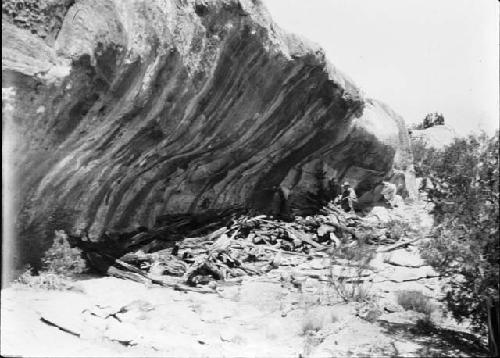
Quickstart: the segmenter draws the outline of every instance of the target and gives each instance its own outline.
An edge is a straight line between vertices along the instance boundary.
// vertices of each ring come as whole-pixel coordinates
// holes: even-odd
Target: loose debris
[[[298,217],[292,222],[285,222],[262,215],[253,217],[233,211],[213,212],[199,216],[185,214],[160,217],[161,226],[150,230],[142,228],[136,232],[118,235],[108,234],[98,242],[91,242],[80,237],[72,237],[75,242],[82,250],[91,267],[103,274],[150,284],[159,284],[179,290],[192,290],[200,292],[214,292],[214,281],[232,281],[247,275],[257,275],[285,265],[294,265],[293,257],[300,256],[311,260],[314,256],[327,257],[341,246],[353,246],[362,244],[403,246],[407,242],[401,237],[402,245],[397,242],[401,238],[391,238],[390,231],[385,227],[376,225],[355,214],[345,212],[335,205],[331,203],[322,209],[320,214],[314,216]]]

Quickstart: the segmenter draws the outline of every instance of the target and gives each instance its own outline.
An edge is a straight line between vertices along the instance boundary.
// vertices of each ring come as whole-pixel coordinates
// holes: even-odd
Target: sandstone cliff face
[[[69,8],[53,43],[7,21],[2,22],[3,123],[15,145],[11,150],[15,175],[15,210],[20,228],[33,228],[62,215],[59,224],[68,229],[83,222],[89,225],[91,235],[98,236],[104,229],[125,230],[138,225],[152,226],[159,215],[174,212],[201,212],[209,209],[242,206],[264,211],[268,210],[276,184],[289,189],[291,205],[300,212],[308,193],[319,190],[318,173],[341,180],[350,180],[358,192],[372,199],[369,194],[382,181],[396,178],[411,188],[414,182],[408,136],[403,120],[383,104],[366,98],[348,79],[329,64],[320,48],[277,28],[259,1],[244,0],[204,1],[178,0],[79,0]]]

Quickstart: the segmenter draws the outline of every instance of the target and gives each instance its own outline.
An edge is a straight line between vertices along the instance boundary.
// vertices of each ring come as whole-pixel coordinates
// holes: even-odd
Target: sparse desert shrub
[[[368,267],[368,263],[372,260],[376,251],[376,247],[372,245],[368,245],[362,237],[354,242],[348,243],[344,240],[341,245],[332,255],[332,263],[339,259],[347,260],[348,266],[356,266],[365,269]]]
[[[314,317],[307,316],[304,320],[301,327],[301,331],[302,335],[304,335],[308,332],[310,331],[315,332],[320,330],[323,326],[323,322],[324,321],[316,319],[319,317],[313,316]]]
[[[341,246],[338,251],[332,254],[329,282],[338,296],[345,302],[367,302],[371,299],[370,286],[364,279],[364,275],[370,267],[369,262],[373,259],[376,249],[373,245],[367,245],[363,240],[359,240],[351,244]],[[340,272],[335,272],[335,267],[342,267]]]
[[[49,273],[57,274],[65,276],[69,276],[81,273],[86,270],[86,264],[81,255],[81,250],[77,248],[72,248],[69,243],[67,234],[61,230],[56,230],[53,244],[46,252],[42,260],[43,270]]]
[[[336,282],[335,283],[332,278],[331,284],[338,296],[345,302],[358,302],[360,303],[365,302],[369,302],[372,297],[370,287],[371,286],[363,282],[352,282],[347,283],[346,281],[352,281],[350,280],[345,280],[341,279]]]
[[[389,263],[391,262],[392,254],[393,253],[387,252],[382,254],[382,259],[383,263]]]
[[[34,275],[32,268],[28,266],[26,270],[19,277],[15,282],[14,285],[19,285],[37,289],[56,290],[67,290],[73,288],[73,284],[71,280],[66,277],[62,275],[51,272],[47,272],[43,271],[39,272],[38,275]]]
[[[303,321],[301,327],[301,334],[305,335],[309,332],[316,332],[320,330],[330,323],[336,322],[338,319],[333,312],[329,311],[321,310],[306,310]]]
[[[390,237],[392,239],[398,240],[405,236],[411,231],[412,231],[410,224],[406,221],[393,219],[387,223],[387,227],[388,231],[387,233]]]
[[[420,291],[410,290],[400,291],[397,296],[397,303],[401,306],[406,310],[412,310],[416,312],[423,313],[427,316],[431,317],[430,316],[434,309],[434,307],[429,298]]]
[[[418,319],[415,324],[414,330],[419,333],[422,334],[428,334],[434,331],[435,330],[435,326],[431,319],[430,315],[426,316],[422,319]]]
[[[357,312],[357,316],[371,323],[372,323],[378,320],[378,319],[382,314],[383,313],[377,302],[369,302],[368,304],[364,304],[360,305],[356,308]]]
[[[14,283],[33,288],[53,290],[64,290],[73,288],[72,276],[82,273],[86,270],[86,262],[81,256],[81,251],[77,248],[72,248],[69,243],[67,234],[62,230],[56,230],[54,240],[52,245],[46,252],[42,260],[42,270],[35,270],[29,265]]]

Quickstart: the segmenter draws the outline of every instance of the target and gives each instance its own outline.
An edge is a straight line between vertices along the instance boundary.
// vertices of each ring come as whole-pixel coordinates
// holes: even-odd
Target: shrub
[[[434,324],[430,318],[430,315],[426,315],[423,319],[418,319],[415,324],[414,331],[417,333],[424,334],[428,334],[432,333],[435,329],[435,325]]]
[[[379,305],[375,302],[370,302],[370,303],[363,305],[359,305],[356,309],[357,312],[357,316],[371,323],[376,322],[381,315],[383,314],[382,310]]]
[[[353,283],[347,283],[346,280],[339,279],[335,282],[335,278],[331,278],[331,285],[334,289],[338,296],[346,303],[351,302],[356,302],[360,303],[369,302],[372,297],[371,291],[369,286],[363,282],[355,280]]]
[[[68,276],[81,273],[86,270],[86,264],[81,255],[81,250],[77,248],[72,248],[69,243],[67,234],[61,230],[56,230],[53,244],[46,252],[42,260],[42,264],[43,270],[52,273]]]
[[[369,267],[369,263],[373,258],[377,248],[372,245],[368,245],[365,241],[365,238],[360,236],[359,239],[349,244],[344,239],[341,245],[332,255],[332,264],[338,259],[348,260],[347,261],[348,266],[356,266],[361,269],[365,269]]]
[[[387,223],[388,234],[389,234],[391,239],[399,240],[401,238],[406,236],[409,231],[411,231],[411,228],[409,223],[405,221],[401,220],[397,220],[393,219]]]
[[[486,328],[489,302],[499,302],[499,290],[498,286],[499,276],[498,263],[500,259],[499,226],[499,137],[498,132],[491,138],[483,135],[457,139],[440,154],[433,152],[424,159],[420,169],[432,184],[426,190],[428,199],[433,205],[433,213],[436,224],[434,230],[435,239],[428,241],[422,248],[422,257],[442,275],[448,279],[449,283],[446,288],[446,303],[455,318],[460,321],[465,318],[470,318],[475,328],[480,331]]]
[[[353,244],[341,246],[338,251],[332,254],[329,282],[338,296],[345,302],[367,302],[371,299],[370,286],[364,281],[363,273],[370,267],[369,264],[375,253],[376,247],[366,244],[363,240],[359,240]],[[334,273],[334,265],[342,268],[340,273]],[[338,259],[345,260],[337,266]]]
[[[443,115],[439,113],[435,112],[436,113],[431,113],[427,114],[423,121],[415,126],[414,125],[414,129],[418,129],[418,130],[422,129],[426,129],[435,126],[440,125],[444,125],[445,123],[445,119]]]
[[[51,290],[65,290],[73,288],[73,283],[66,277],[62,275],[54,273],[41,271],[38,275],[33,275],[33,269],[28,266],[26,270],[20,276],[16,281],[15,284],[18,284],[22,286],[26,286],[31,288]]]
[[[301,327],[301,334],[305,335],[310,332],[316,332],[320,330],[330,323],[336,322],[339,319],[331,312],[325,312],[325,310],[306,310],[304,318]]]
[[[416,312],[423,313],[429,318],[434,309],[434,307],[430,301],[430,299],[421,292],[413,290],[408,291],[400,291],[397,296],[397,303],[401,306],[406,310],[412,310]]]

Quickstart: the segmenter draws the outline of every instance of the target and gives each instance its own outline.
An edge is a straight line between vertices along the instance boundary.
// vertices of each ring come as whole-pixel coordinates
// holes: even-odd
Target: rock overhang
[[[279,185],[289,188],[291,202],[299,212],[305,197],[319,188],[317,173],[354,182],[362,195],[400,171],[410,186],[412,167],[408,136],[403,120],[383,104],[365,97],[355,84],[329,63],[320,47],[286,33],[273,23],[265,8],[258,1],[78,1],[68,10],[54,45],[50,46],[25,30],[6,24],[11,35],[3,46],[7,53],[2,62],[2,71],[11,75],[17,92],[12,126],[27,142],[16,151],[20,227],[37,227],[48,221],[47,216],[65,216],[55,224],[67,229],[86,222],[95,237],[105,230],[126,230],[136,226],[152,226],[159,215],[171,212],[201,212],[205,210],[241,207],[265,211],[269,209],[275,187]],[[44,51],[28,51],[21,68],[15,55],[19,38],[30,40],[24,43]],[[70,71],[55,71],[57,81],[48,80],[46,72],[38,69],[69,65]],[[43,65],[38,57],[42,53],[48,54]]]

